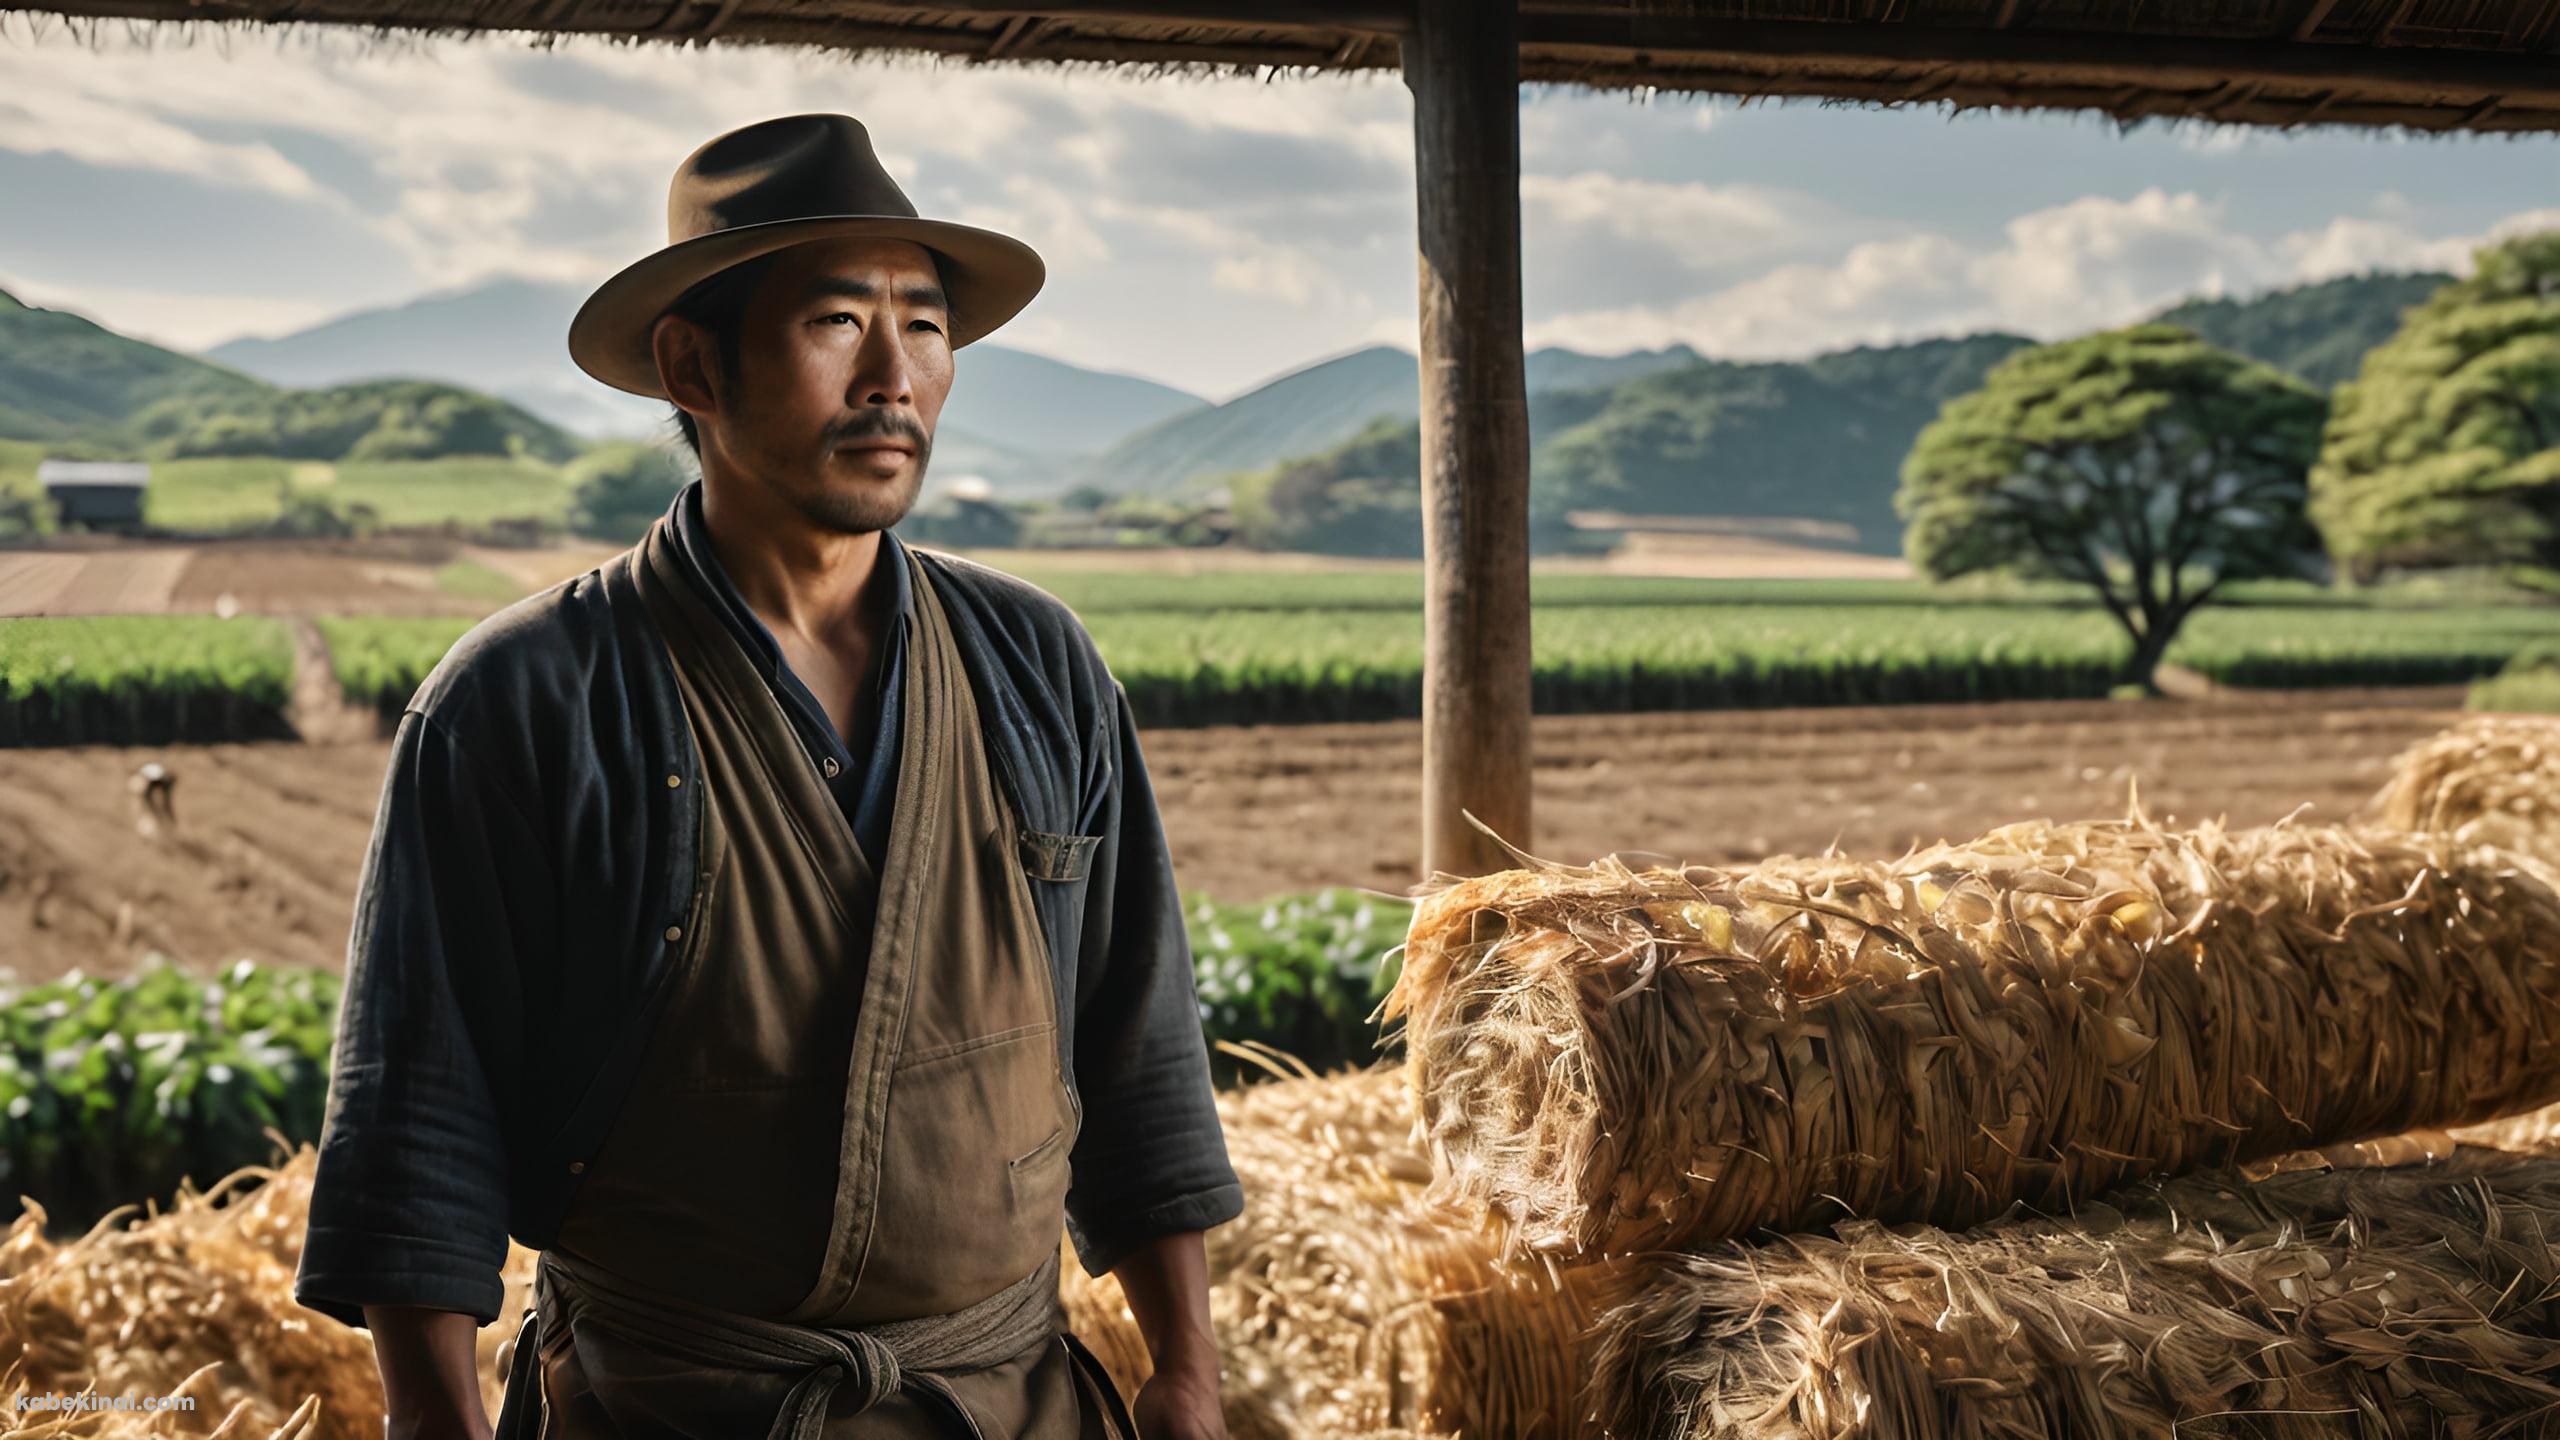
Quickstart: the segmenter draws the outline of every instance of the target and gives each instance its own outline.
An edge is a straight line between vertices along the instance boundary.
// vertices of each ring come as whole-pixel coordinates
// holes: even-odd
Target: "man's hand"
[[[416,1307],[367,1305],[364,1309],[383,1381],[386,1409],[386,1440],[490,1440],[492,1429],[477,1377],[476,1349],[477,1321],[469,1314]]]
[[[1133,1251],[1113,1268],[1153,1358],[1154,1374],[1140,1389],[1130,1409],[1142,1440],[1226,1440],[1220,1397],[1220,1358],[1209,1310],[1204,1240],[1199,1230],[1165,1235]]]
[[[1160,1368],[1141,1386],[1130,1409],[1142,1440],[1227,1440],[1220,1397],[1220,1376],[1214,1355],[1205,1367],[1194,1361],[1172,1370]]]

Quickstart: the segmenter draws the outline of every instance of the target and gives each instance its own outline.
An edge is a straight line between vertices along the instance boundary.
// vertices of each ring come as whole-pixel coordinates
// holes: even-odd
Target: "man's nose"
[[[876,325],[867,330],[857,353],[856,369],[847,399],[855,406],[878,405],[910,406],[914,403],[910,366],[895,329],[888,325]]]

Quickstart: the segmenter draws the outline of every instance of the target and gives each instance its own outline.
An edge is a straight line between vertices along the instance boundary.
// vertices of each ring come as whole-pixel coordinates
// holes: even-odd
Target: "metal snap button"
[[[826,777],[833,778],[838,774],[839,768],[838,763],[831,757],[827,757],[822,760],[822,771]]]
[[[681,927],[670,925],[664,932],[665,939],[671,942],[680,940],[682,932]]]
[[[585,1165],[583,1161],[571,1161],[568,1166],[569,1173],[578,1174],[583,1172]]]
[[[674,773],[669,773],[666,778],[666,783],[669,788],[678,788],[682,782],[681,775]]]

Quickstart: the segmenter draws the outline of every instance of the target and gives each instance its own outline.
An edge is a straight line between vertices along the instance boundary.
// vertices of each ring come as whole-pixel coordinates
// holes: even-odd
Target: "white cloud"
[[[137,40],[23,42],[24,21],[0,29],[0,148],[223,188],[237,226],[322,220],[366,243],[323,280],[291,272],[284,301],[251,294],[284,267],[229,283],[217,260],[187,270],[166,261],[197,216],[63,210],[99,241],[63,223],[33,234],[0,224],[0,260],[32,299],[86,309],[119,328],[197,346],[506,274],[592,282],[661,242],[664,184],[676,161],[719,130],[802,109],[856,113],[921,210],[1023,236],[1049,261],[1053,282],[1005,340],[1215,393],[1361,342],[1414,343],[1410,100],[1392,71],[1323,80],[1152,79],[744,46],[695,49],[497,36],[466,43],[315,30],[136,29]],[[1664,95],[1647,104],[1530,86],[1520,113],[1531,341],[1607,350],[1684,341],[1721,355],[1779,355],[1994,326],[2047,337],[2124,321],[2198,291],[2240,293],[2379,266],[2467,269],[2470,246],[2560,212],[2528,212],[2491,226],[2441,221],[2436,152],[2330,150],[2300,164],[2377,163],[2349,200],[2330,182],[2317,201],[2243,188],[2294,162],[2256,132],[2187,125],[2169,146],[2067,150],[2059,122],[2012,120],[1931,129],[1925,166],[1863,170],[1836,114]],[[2045,173],[1979,181],[2024,139]],[[2051,190],[2051,167],[2143,155]],[[2112,188],[2054,204],[2016,198]],[[2005,225],[1975,224],[1985,193]],[[340,254],[334,233],[298,253]],[[2226,203],[2197,174],[2248,198]]]
[[[323,301],[280,301],[271,297],[202,295],[191,291],[83,285],[74,293],[42,282],[0,274],[0,287],[33,307],[74,312],[116,332],[189,353],[249,332],[284,333],[330,319],[340,308]]]
[[[309,198],[321,189],[305,171],[265,144],[224,144],[203,139],[183,127],[90,93],[43,97],[33,105],[0,103],[0,148],[28,154],[58,153],[87,164],[168,172],[211,184],[256,190],[290,198]],[[14,93],[36,99],[22,87]]]
[[[1709,354],[1737,358],[1794,358],[1849,346],[2000,329],[2048,340],[2133,322],[2192,295],[2247,294],[2379,268],[2469,271],[2471,250],[2490,239],[2560,225],[2560,208],[2521,212],[2475,235],[2427,236],[2398,221],[2345,217],[2262,240],[2228,227],[2223,207],[2191,193],[2172,194],[2154,187],[2126,200],[2092,196],[2016,217],[2004,227],[2004,244],[1981,250],[1929,231],[1857,245],[1838,263],[1783,265],[1754,279],[1667,305],[1588,310],[1547,318],[1528,327],[1528,341],[1611,351],[1686,342]]]
[[[2481,239],[2481,243],[2499,242],[2520,235],[2560,228],[2560,208],[2544,207],[2519,213],[2493,224]],[[2467,273],[2470,268],[2467,255],[2462,269]]]
[[[1687,266],[1729,265],[1804,240],[1827,208],[1808,196],[1751,185],[1714,186],[1696,182],[1669,182],[1620,176],[1587,169],[1568,174],[1529,174],[1520,181],[1524,227],[1541,227],[1568,242],[1576,232],[1605,234],[1653,247]]]
[[[2276,248],[2288,259],[2293,278],[2304,281],[2322,280],[2377,269],[2431,269],[2465,274],[2470,267],[2470,253],[2481,237],[2426,238],[2410,224],[2342,215],[2323,226],[2283,236]]]
[[[1303,307],[1314,301],[1324,284],[1324,277],[1305,257],[1294,252],[1279,251],[1247,256],[1221,258],[1213,263],[1210,279],[1214,289]]]

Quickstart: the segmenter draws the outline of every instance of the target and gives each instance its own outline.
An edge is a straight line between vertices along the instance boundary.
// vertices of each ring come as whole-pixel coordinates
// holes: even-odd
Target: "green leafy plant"
[[[2471,710],[2560,714],[2560,643],[2545,643],[2521,651],[2498,675],[2476,682],[2470,689],[2467,704]]]
[[[267,968],[243,959],[212,977],[193,976],[155,955],[133,977],[111,980],[74,973],[32,987],[0,983],[0,1194],[34,1196],[57,1221],[76,1223],[143,1196],[169,1194],[183,1177],[206,1184],[236,1168],[273,1159],[271,1128],[292,1144],[318,1140],[342,980],[332,971]]]
[[[293,644],[283,624],[260,617],[107,616],[0,620],[0,744],[139,743],[289,735],[283,716],[293,669]]]
[[[1339,887],[1248,904],[1222,904],[1203,895],[1189,896],[1186,910],[1202,1024],[1209,1040],[1260,1041],[1290,1053],[1318,1069],[1379,1059],[1378,1030],[1367,1018],[1396,978],[1412,904]],[[1221,1084],[1264,1072],[1212,1048],[1212,1070]]]

